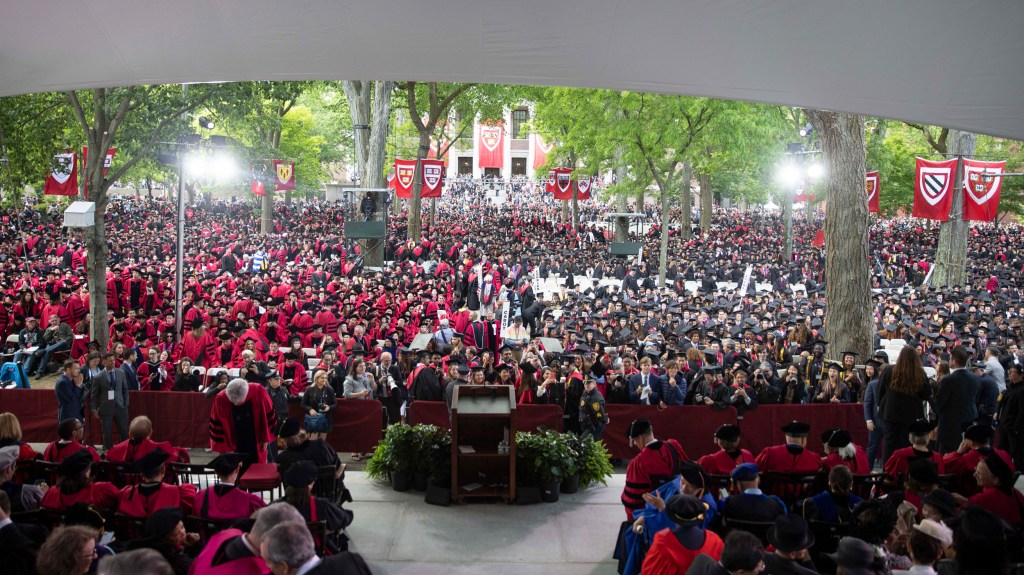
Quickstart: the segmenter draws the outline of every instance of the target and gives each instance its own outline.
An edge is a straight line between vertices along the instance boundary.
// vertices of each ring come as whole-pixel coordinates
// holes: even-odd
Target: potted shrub
[[[407,491],[410,487],[417,463],[418,451],[416,432],[409,425],[393,425],[388,428],[384,437],[375,450],[373,455],[367,463],[366,469],[368,476],[380,479],[390,478],[394,491]]]
[[[450,430],[431,425],[430,433],[424,434],[424,458],[427,462],[428,484],[426,488],[425,501],[429,503],[448,506],[451,498],[451,470],[452,442]]]
[[[559,500],[559,486],[563,480],[577,472],[577,463],[564,435],[555,431],[543,429],[522,438],[517,433],[517,467],[522,466],[523,471],[536,478],[539,483],[542,501],[553,502]],[[526,449],[522,448],[525,440]]]
[[[607,486],[607,478],[613,475],[614,469],[610,462],[611,457],[604,443],[600,441],[596,441],[588,435],[579,438],[580,449],[578,453],[577,464],[580,485],[585,488],[595,481]]]
[[[574,433],[568,432],[564,434],[564,439],[573,459],[576,461],[576,472],[563,478],[560,487],[560,492],[566,494],[572,494],[578,491],[580,484],[580,466],[587,448],[585,440],[590,439],[590,435],[584,436],[577,435]]]

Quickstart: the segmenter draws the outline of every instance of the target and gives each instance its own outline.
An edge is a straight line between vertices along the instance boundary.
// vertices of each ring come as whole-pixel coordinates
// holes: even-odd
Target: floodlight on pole
[[[214,122],[210,119],[204,116],[199,118],[199,125],[201,129],[206,130],[213,130],[215,126]]]
[[[776,175],[778,181],[788,187],[795,186],[801,179],[800,169],[794,162],[787,162],[780,166]]]
[[[799,133],[801,137],[806,137],[813,133],[813,128],[812,124],[808,122],[807,124],[800,129]]]
[[[220,153],[215,155],[211,163],[212,176],[217,180],[221,182],[227,181],[236,177],[238,172],[237,164],[231,156],[225,153]]]
[[[807,174],[810,179],[817,180],[823,177],[825,172],[824,167],[820,162],[815,161],[809,165],[807,170]]]

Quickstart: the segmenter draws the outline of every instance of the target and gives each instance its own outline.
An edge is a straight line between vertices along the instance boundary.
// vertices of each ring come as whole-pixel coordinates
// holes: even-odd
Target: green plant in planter
[[[607,478],[615,472],[610,460],[610,454],[603,442],[594,440],[591,436],[585,435],[576,439],[576,443],[578,457],[577,462],[580,479],[580,485],[585,488],[592,482],[598,482],[607,486]]]
[[[428,461],[427,473],[430,478],[438,482],[446,483],[450,482],[451,474],[452,439],[450,430],[434,426],[428,426],[433,428],[432,432],[426,437],[424,458]]]
[[[419,454],[419,442],[416,431],[409,425],[392,425],[387,430],[382,440],[376,448],[372,457],[367,461],[366,470],[369,477],[380,479],[388,479],[389,475],[396,472],[407,473],[412,473],[416,471]]]
[[[564,434],[552,430],[542,429],[534,433],[519,432],[516,436],[517,466],[520,472],[535,476],[543,484],[559,483],[564,479],[578,472],[577,460]]]

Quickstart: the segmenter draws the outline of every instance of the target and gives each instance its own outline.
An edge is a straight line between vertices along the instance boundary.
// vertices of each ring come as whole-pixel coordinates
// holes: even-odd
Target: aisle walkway
[[[356,501],[345,506],[355,511],[355,521],[348,531],[353,540],[352,550],[361,553],[377,575],[412,574],[420,575],[465,574],[509,575],[540,574],[615,574],[616,568],[611,556],[617,529],[624,516],[619,499],[625,476],[617,473],[610,479],[608,487],[596,486],[572,495],[562,495],[558,503],[521,506],[501,503],[453,505],[447,508],[425,504],[423,494],[415,492],[398,493],[382,482],[368,479],[364,473],[349,471],[346,482]]]

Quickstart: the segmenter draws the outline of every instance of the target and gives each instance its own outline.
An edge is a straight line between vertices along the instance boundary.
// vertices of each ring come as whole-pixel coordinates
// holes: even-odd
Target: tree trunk
[[[712,217],[713,205],[713,198],[711,188],[711,177],[707,174],[701,174],[699,179],[700,185],[701,212],[700,217],[700,227],[702,234],[706,234],[710,229]]]
[[[369,150],[369,139],[370,135],[367,129],[361,129],[360,126],[369,126],[371,110],[371,81],[343,81],[342,85],[348,104],[349,111],[354,130],[354,142],[356,165],[356,171],[362,181],[366,182],[367,167]]]
[[[561,217],[560,222],[565,225],[569,220],[569,200],[561,200],[561,208],[560,215]]]
[[[412,195],[409,206],[408,231],[408,237],[416,243],[419,243],[422,239],[421,197],[423,181],[422,178],[422,162],[428,155],[431,136],[431,131],[424,131],[420,133],[420,137],[414,176],[413,183]]]
[[[667,256],[670,218],[669,215],[669,195],[668,190],[661,188],[660,193],[661,231],[659,257],[658,286],[663,289],[666,284]]]
[[[871,353],[873,320],[871,304],[868,232],[869,218],[864,190],[865,156],[864,126],[861,116],[839,113],[807,110],[811,121],[819,135],[827,175],[826,194],[828,206],[824,228],[826,259],[826,300],[828,304],[825,326],[825,339],[831,343],[828,347],[830,357],[838,360],[840,351],[848,350],[856,352],[865,357]]]
[[[792,261],[793,241],[793,214],[794,210],[793,203],[793,194],[791,189],[787,188],[783,191],[782,203],[784,226],[784,240],[782,254],[782,259],[787,264]]]
[[[572,198],[572,222],[574,230],[579,230],[580,226],[579,209],[579,205],[578,201],[577,192],[574,190]]]
[[[104,154],[94,153],[88,156],[85,176],[89,180],[88,199],[95,203],[94,226],[85,230],[85,243],[88,254],[86,271],[90,302],[89,309],[90,319],[89,324],[91,339],[98,342],[101,350],[106,350],[109,337],[106,272],[109,253],[105,231],[105,216],[108,203],[107,191],[102,172]],[[106,135],[109,126],[107,110],[106,91],[103,87],[93,90],[93,118],[92,127],[86,134],[89,147],[93,150],[100,150],[103,143],[100,138]]]
[[[624,164],[624,150],[621,146],[615,149],[614,155],[615,167],[614,172],[617,182],[624,182],[626,171]],[[623,217],[615,218],[614,237],[614,242],[624,242],[628,241],[628,230],[629,220]],[[620,213],[625,213],[629,211],[627,198],[625,193],[619,193],[616,200],[617,210]]]
[[[958,161],[952,191],[952,207],[948,221],[941,223],[935,262],[936,268],[931,279],[932,285],[937,287],[950,286],[964,286],[966,282],[966,258],[968,225],[963,219],[963,192],[962,188],[963,168],[962,160]],[[955,157],[959,160],[964,156],[973,156],[976,142],[976,134],[954,130],[949,130],[947,138],[947,157]]]
[[[391,109],[391,93],[394,83],[389,81],[375,81],[374,86],[374,92],[371,127],[369,134],[369,148],[365,166],[365,171],[361,171],[363,185],[370,188],[386,188],[386,181],[384,170],[384,166],[386,159],[386,147]],[[369,267],[379,267],[384,265],[384,237],[360,240],[365,265]],[[394,198],[393,202],[397,205],[398,199]],[[386,215],[386,208],[381,211]]]
[[[691,221],[692,208],[691,173],[691,166],[688,160],[683,163],[682,170],[681,192],[682,216],[680,223],[681,238],[689,240],[692,236]]]
[[[273,233],[273,217],[274,195],[273,186],[268,186],[264,194],[261,198],[261,223],[260,234],[265,235]]]
[[[641,188],[636,195],[636,204],[635,211],[638,213],[644,213],[645,201],[645,189]]]

